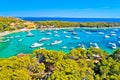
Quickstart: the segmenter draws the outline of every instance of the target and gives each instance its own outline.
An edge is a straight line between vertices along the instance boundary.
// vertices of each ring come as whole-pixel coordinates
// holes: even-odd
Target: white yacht
[[[65,38],[71,38],[71,36],[67,36],[66,34]]]
[[[102,32],[98,32],[98,34],[105,34]]]
[[[67,47],[68,46],[63,46],[62,49],[66,49]]]
[[[103,36],[106,38],[110,38],[111,37],[107,35]]]
[[[27,37],[30,37],[35,36],[29,31],[27,35]]]
[[[48,35],[53,34],[50,32],[45,33]]]
[[[85,48],[84,44],[78,44],[78,48],[79,47],[85,50]]]
[[[59,44],[63,41],[61,40],[56,40],[52,42],[51,45],[54,45]]]
[[[31,46],[31,48],[39,47],[43,46],[43,44],[35,43],[34,42]]]
[[[115,34],[115,32],[113,31],[111,31],[110,34]]]
[[[115,43],[112,43],[111,46],[113,49],[116,49],[117,47]]]
[[[111,36],[116,36],[115,32],[114,35],[112,32]]]
[[[90,46],[92,47],[100,49],[99,48],[99,47],[97,43],[92,43],[91,41]]]
[[[81,44],[81,48],[85,50],[85,48],[84,44]]]
[[[54,31],[54,33],[58,33],[58,31]]]
[[[73,35],[77,35],[77,33],[73,31],[72,34]]]
[[[40,42],[50,40],[50,38],[42,37],[44,38],[42,38],[39,40]]]
[[[55,37],[59,37],[61,35],[55,34]]]
[[[109,42],[109,44],[112,49],[116,49],[117,47],[115,43],[113,43]]]
[[[69,32],[64,31],[63,34],[67,34]]]
[[[75,36],[72,38],[77,39],[78,39],[79,41],[80,37]]]
[[[86,34],[93,34],[90,32],[86,32]]]
[[[74,32],[74,29],[69,29],[68,32]]]

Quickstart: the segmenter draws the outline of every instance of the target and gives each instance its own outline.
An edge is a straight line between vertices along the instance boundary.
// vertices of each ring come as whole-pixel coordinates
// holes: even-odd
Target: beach
[[[99,28],[95,27],[65,27],[63,28],[45,28],[42,30],[53,30],[66,29],[73,29],[77,28],[84,29],[111,29],[114,28],[112,29],[119,28],[120,28],[120,27],[103,27]],[[38,29],[28,29],[22,30],[23,29],[19,30],[11,31],[0,32],[0,37],[2,37],[9,34],[14,33],[15,33],[19,32],[24,31],[36,30]],[[39,30],[40,30],[40,29],[39,28]]]
[[[0,37],[2,37],[9,34],[20,32],[25,31],[36,30],[38,29],[26,29],[24,30],[20,30],[10,31],[0,32]],[[68,29],[81,28],[79,27],[67,27],[63,28],[45,28],[42,30],[55,30],[64,29]],[[39,28],[39,30],[40,30],[40,29]]]

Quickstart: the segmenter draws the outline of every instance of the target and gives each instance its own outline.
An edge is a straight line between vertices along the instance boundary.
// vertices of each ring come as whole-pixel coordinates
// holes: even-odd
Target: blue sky
[[[0,3],[0,16],[8,16],[31,17],[74,17],[91,18],[120,18],[120,0],[1,0]]]

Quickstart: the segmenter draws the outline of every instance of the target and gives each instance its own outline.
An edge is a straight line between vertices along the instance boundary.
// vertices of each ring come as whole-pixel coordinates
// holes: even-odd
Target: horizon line
[[[120,19],[120,17],[64,17],[66,16],[62,17],[58,17],[54,16],[55,17],[49,16],[1,16],[0,14],[0,17],[9,17],[20,18],[24,17],[22,18],[89,18],[87,19],[91,18],[95,19],[93,18],[97,19],[101,18],[106,19]]]

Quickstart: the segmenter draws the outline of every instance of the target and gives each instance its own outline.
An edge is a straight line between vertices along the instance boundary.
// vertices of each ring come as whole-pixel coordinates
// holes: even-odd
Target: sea
[[[69,29],[51,30],[42,31],[38,30],[33,30],[29,31],[35,36],[30,37],[26,36],[28,35],[28,32],[20,32],[11,34],[4,36],[2,40],[6,42],[0,42],[0,57],[5,58],[12,57],[10,56],[15,56],[20,53],[24,53],[26,54],[30,53],[34,50],[39,48],[51,50],[62,51],[66,53],[67,55],[69,52],[69,51],[75,48],[80,47],[81,43],[82,44],[86,47],[84,48],[87,49],[91,47],[92,45],[93,47],[95,46],[91,44],[97,44],[99,47],[101,49],[109,53],[109,54],[113,53],[116,49],[120,47],[120,30],[119,28],[97,29],[91,30],[93,29],[91,29],[76,28],[72,30],[74,30],[74,35]],[[31,47],[34,43],[43,44],[42,46],[38,47]],[[44,41],[39,41],[43,38],[50,38],[50,40]],[[55,41],[61,41],[61,43],[52,45]],[[114,49],[112,48],[112,44],[116,44],[116,48]]]
[[[23,20],[32,21],[48,21],[55,20],[60,21],[73,22],[120,22],[120,18],[72,18],[58,17],[17,17]]]

